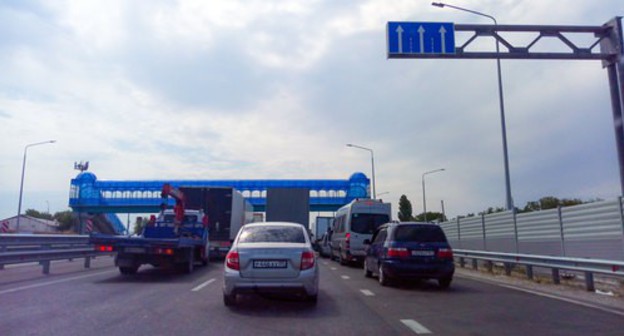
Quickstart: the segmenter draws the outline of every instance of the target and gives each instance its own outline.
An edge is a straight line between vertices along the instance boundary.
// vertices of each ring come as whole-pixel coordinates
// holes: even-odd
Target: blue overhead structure
[[[140,181],[101,181],[92,173],[84,171],[71,181],[71,187],[69,205],[75,212],[102,213],[147,213],[160,211],[162,184],[169,183],[175,187],[187,186],[208,187],[232,187],[243,193],[253,206],[255,211],[264,211],[266,204],[266,193],[268,188],[305,188],[310,190],[310,211],[334,211],[353,200],[357,198],[370,198],[369,190],[370,180],[362,173],[354,173],[348,180],[162,180]],[[170,200],[172,206],[174,200]]]

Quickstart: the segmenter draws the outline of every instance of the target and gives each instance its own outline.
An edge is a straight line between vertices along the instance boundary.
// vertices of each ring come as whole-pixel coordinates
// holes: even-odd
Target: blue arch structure
[[[160,180],[138,181],[107,181],[99,180],[92,172],[81,172],[77,177],[71,180],[69,203],[74,212],[101,213],[143,213],[158,212],[160,208],[161,198],[160,194],[163,184],[168,183],[176,187],[185,186],[210,187],[232,187],[240,191],[253,206],[255,211],[264,211],[266,204],[266,191],[270,188],[305,188],[310,190],[310,211],[334,211],[357,198],[370,198],[369,190],[370,180],[364,173],[356,172],[347,180],[233,180]],[[123,225],[113,223],[119,233],[124,231]]]

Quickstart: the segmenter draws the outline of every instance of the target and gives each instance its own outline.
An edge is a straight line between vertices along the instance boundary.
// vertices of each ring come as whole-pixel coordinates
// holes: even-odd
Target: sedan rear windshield
[[[367,234],[372,234],[380,226],[385,223],[389,222],[389,216],[384,214],[356,213],[352,215],[351,227],[351,231],[356,233]]]
[[[305,243],[305,239],[303,227],[273,226],[248,226],[243,228],[243,231],[239,238],[239,243],[279,243],[283,242],[288,243]]]
[[[447,243],[447,240],[444,233],[440,227],[434,226],[425,226],[405,225],[401,225],[396,228],[394,235],[394,240],[401,242],[408,242],[431,243]]]

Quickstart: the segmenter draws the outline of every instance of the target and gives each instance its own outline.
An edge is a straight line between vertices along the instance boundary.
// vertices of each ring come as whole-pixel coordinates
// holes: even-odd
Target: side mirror
[[[368,239],[364,239],[363,244],[366,245],[371,245],[371,241]]]

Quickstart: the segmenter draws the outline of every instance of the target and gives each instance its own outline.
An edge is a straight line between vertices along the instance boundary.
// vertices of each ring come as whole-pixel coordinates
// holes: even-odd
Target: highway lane
[[[11,267],[0,272],[0,335],[145,335],[199,334],[204,335],[273,335],[277,334],[300,335],[414,335],[418,334],[457,335],[514,335],[519,334],[578,335],[592,334],[620,335],[622,316],[458,276],[448,291],[439,290],[433,281],[388,288],[379,286],[375,279],[364,278],[361,268],[345,267],[326,259],[319,259],[321,270],[321,290],[317,307],[290,298],[247,296],[241,298],[237,307],[228,309],[221,303],[222,263],[212,263],[189,275],[143,266],[136,277],[124,277],[112,266],[112,258],[98,258],[88,270],[83,269],[81,261],[55,263],[49,276],[40,275],[41,268],[36,266]]]

